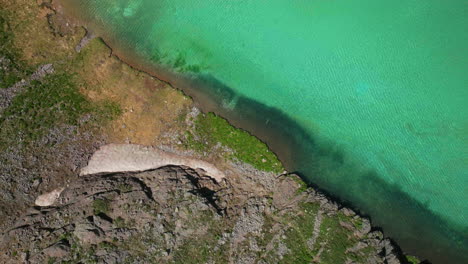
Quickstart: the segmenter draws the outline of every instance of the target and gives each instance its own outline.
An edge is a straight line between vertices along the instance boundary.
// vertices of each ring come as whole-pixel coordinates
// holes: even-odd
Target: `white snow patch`
[[[86,175],[100,173],[127,172],[140,171],[155,169],[170,165],[179,166],[186,166],[195,169],[200,169],[204,171],[206,175],[214,179],[219,182],[226,177],[224,173],[218,169],[213,164],[200,160],[186,157],[162,150],[157,148],[131,144],[109,144],[102,147],[93,154],[87,166],[82,169],[80,175]]]
[[[56,189],[51,192],[38,196],[36,200],[35,199],[35,204],[38,206],[44,207],[47,206],[52,206],[59,197],[62,192],[65,189],[63,188],[59,188],[61,189]]]

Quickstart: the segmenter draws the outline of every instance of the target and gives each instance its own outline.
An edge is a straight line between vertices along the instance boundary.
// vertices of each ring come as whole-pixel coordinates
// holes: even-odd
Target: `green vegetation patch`
[[[318,210],[318,204],[307,203],[303,203],[301,206],[301,214],[295,215],[289,215],[288,219],[285,220],[285,223],[289,223],[290,227],[285,233],[286,238],[284,241],[287,247],[291,252],[283,257],[282,263],[310,263],[315,255],[309,248],[307,241],[312,237],[315,220],[316,215]]]
[[[409,255],[408,256],[407,254],[406,259],[410,264],[419,264],[421,262],[417,257]]]
[[[290,177],[297,183],[299,184],[299,187],[296,192],[298,194],[305,192],[309,187],[306,182],[299,177],[299,176],[293,174],[288,177]]]
[[[12,44],[13,36],[14,38],[13,31],[8,23],[6,18],[7,16],[5,11],[0,10],[0,88],[7,88],[19,81],[23,78],[31,73],[31,69],[27,68],[25,63],[19,60],[18,52],[17,51]]]
[[[193,218],[193,228],[200,228],[200,226],[207,226],[208,228],[206,233],[197,235],[196,239],[190,239],[184,242],[177,250],[173,252],[173,263],[228,263],[228,243],[221,245],[218,242],[221,237],[224,230],[223,222],[215,220],[214,216],[214,212],[208,210],[201,212]]]
[[[103,214],[107,214],[108,213],[110,209],[110,205],[108,200],[101,199],[97,199],[93,201],[93,206],[94,214],[97,215],[103,213]]]
[[[126,227],[126,225],[125,220],[121,217],[120,216],[118,217],[115,219],[114,219],[113,223],[116,228],[122,228]]]
[[[356,241],[348,240],[348,235],[350,232],[340,225],[337,217],[325,217],[323,220],[320,233],[322,239],[319,239],[317,245],[316,250],[318,251],[320,247],[320,242],[326,242],[325,246],[326,250],[323,251],[320,257],[322,263],[344,263],[346,260],[346,249],[353,246]]]
[[[99,122],[111,119],[120,114],[121,110],[117,104],[109,102],[105,102],[98,105],[91,104],[79,91],[71,75],[67,74],[54,74],[44,78],[42,81],[34,81],[21,93],[16,96],[9,107],[0,114],[0,136],[4,139],[9,138],[24,141],[37,140],[52,128],[60,124],[77,125],[88,122],[93,121]],[[88,119],[82,118],[88,113],[92,118]]]
[[[83,114],[90,111],[90,106],[83,95],[76,88],[71,80],[71,76],[64,74],[60,75],[54,75],[46,77],[43,81],[33,81],[26,91],[16,96],[9,108],[5,110],[3,119],[7,119],[10,117],[17,117],[18,129],[35,129],[40,127],[49,128],[59,121],[68,124],[77,124],[78,118]]]
[[[206,152],[211,150],[219,143],[223,146],[232,150],[232,153],[227,154],[227,158],[247,163],[260,170],[279,173],[284,170],[280,162],[274,153],[270,151],[267,145],[247,132],[243,130],[236,128],[231,125],[224,119],[212,113],[204,115],[199,115],[195,121],[195,128],[193,132],[187,132],[186,137],[187,147],[200,152]]]
[[[23,92],[17,95],[13,100],[10,106],[0,114],[0,135],[4,138],[15,138],[25,140],[36,140],[48,130],[56,125],[64,123],[74,125],[78,123],[79,117],[86,113],[91,112],[91,107],[84,97],[78,90],[73,83],[69,75],[58,75],[50,75],[41,81],[33,81],[29,87]]]
[[[373,247],[367,247],[362,249],[355,253],[347,252],[347,249],[353,247],[359,240],[353,235],[353,231],[347,229],[340,224],[340,221],[350,222],[352,219],[339,212],[338,215],[330,216],[323,214],[318,235],[316,241],[311,249],[308,242],[313,236],[316,218],[320,205],[316,203],[303,202],[299,205],[301,209],[299,212],[292,212],[282,216],[277,215],[277,220],[288,227],[285,233],[285,237],[282,241],[289,251],[279,263],[316,263],[332,264],[339,263],[345,263],[348,258],[358,263],[368,263],[367,258],[375,253]],[[271,235],[264,236],[268,241],[261,241],[260,245],[266,245],[271,238]],[[263,258],[269,262],[274,261],[267,256]],[[269,229],[268,224],[265,233]]]

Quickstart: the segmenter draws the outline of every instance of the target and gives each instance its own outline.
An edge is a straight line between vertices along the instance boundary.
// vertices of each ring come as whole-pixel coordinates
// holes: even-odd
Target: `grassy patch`
[[[108,121],[113,120],[122,114],[123,112],[119,104],[115,102],[111,101],[103,101],[105,102],[101,102],[97,105],[96,105],[92,108],[95,113],[98,113],[97,117],[98,121],[104,121],[104,122]]]
[[[289,214],[282,221],[283,223],[289,225],[289,229],[285,233],[286,237],[283,241],[286,245],[290,252],[282,259],[281,263],[310,263],[317,257],[320,250],[323,246],[323,250],[318,259],[320,263],[330,264],[341,263],[345,263],[347,258],[352,259],[358,263],[366,263],[367,258],[374,253],[374,248],[367,247],[355,253],[346,253],[346,249],[350,248],[356,244],[357,240],[350,231],[340,225],[340,220],[346,221],[350,221],[347,217],[340,213],[334,216],[328,216],[324,214],[320,228],[320,232],[312,250],[308,247],[307,242],[312,236],[315,222],[315,218],[319,208],[319,205],[315,203],[303,203],[299,205],[302,213],[297,215]]]
[[[120,216],[118,217],[115,219],[114,218],[113,224],[118,228],[124,228],[126,225],[125,220],[121,217]]]
[[[119,192],[124,193],[132,191],[132,186],[128,184],[122,183],[117,186],[117,187],[119,191]]]
[[[317,215],[318,205],[310,203],[305,203],[301,205],[301,214],[295,215],[290,215],[289,218],[284,222],[289,223],[290,227],[285,233],[286,238],[284,241],[287,247],[291,252],[283,257],[282,263],[310,263],[314,256],[313,252],[308,248],[307,241],[312,237],[316,213]]]
[[[81,118],[89,113],[93,118],[85,122],[94,121],[97,123],[113,119],[121,113],[119,106],[113,103],[107,102],[93,105],[81,94],[73,81],[73,77],[68,74],[55,74],[47,77],[40,81],[35,81],[21,93],[14,98],[11,105],[0,114],[0,137],[24,141],[37,140],[53,127],[63,124],[70,125],[79,125]]]
[[[107,214],[108,213],[110,209],[110,205],[108,200],[101,199],[97,199],[93,201],[93,206],[94,214],[97,215],[103,213],[103,214]]]
[[[321,263],[327,263],[331,264],[336,263],[344,263],[347,257],[346,253],[346,249],[353,246],[358,240],[353,239],[352,233],[348,230],[340,225],[340,219],[344,219],[347,217],[343,214],[339,212],[337,216],[324,216],[321,227],[319,239],[317,241],[317,246],[314,251],[318,252],[320,243],[322,242],[326,242],[325,249],[322,253],[320,257]]]
[[[173,257],[173,263],[228,263],[228,258],[227,254],[228,244],[220,245],[216,249],[217,242],[221,237],[223,230],[223,223],[219,221],[214,220],[214,213],[211,211],[203,211],[193,218],[193,229],[205,225],[209,227],[205,234],[197,235],[197,239],[189,239],[174,252]]]
[[[59,124],[65,124],[76,125],[80,116],[91,111],[91,106],[75,87],[69,75],[53,75],[45,78],[43,81],[34,81],[25,91],[14,98],[11,104],[4,112],[0,114],[0,135],[4,138],[14,138],[24,140],[36,140],[41,136],[49,129]]]
[[[195,129],[192,133],[187,131],[186,138],[187,147],[200,152],[205,152],[210,150],[219,143],[233,151],[229,154],[227,158],[234,159],[250,164],[260,170],[271,171],[279,173],[283,171],[283,167],[275,154],[268,149],[268,146],[244,130],[238,129],[229,124],[226,120],[212,113],[204,115],[199,115],[195,122]]]
[[[102,242],[98,245],[85,246],[79,241],[80,240],[71,234],[68,239],[71,248],[69,256],[65,259],[60,259],[59,263],[65,264],[66,263],[72,264],[73,263],[99,263],[95,253],[97,247],[110,250],[114,249],[114,245],[109,242]]]
[[[321,259],[323,263],[331,263],[329,264],[338,263],[344,263],[346,259],[345,250],[353,244],[349,242],[347,237],[348,231],[341,227],[336,219],[332,218],[325,218],[323,222],[323,228],[321,234],[326,236],[327,242],[326,247],[331,250],[325,250],[322,252]]]
[[[294,181],[298,183],[300,187],[298,189],[296,192],[298,194],[302,193],[308,189],[308,187],[307,183],[298,176],[296,175],[290,175],[290,176]]]
[[[407,254],[406,259],[410,264],[419,264],[420,262],[420,261],[417,257],[408,255]]]
[[[104,241],[98,244],[99,249],[100,248],[105,249],[116,250],[117,248],[118,247],[114,244],[106,241]]]
[[[272,226],[273,228],[274,221],[273,217],[269,215],[265,215],[264,222],[262,228],[262,233],[263,235],[258,239],[257,240],[258,245],[263,248],[267,246],[268,244],[273,238],[275,234],[271,232]]]
[[[7,21],[5,11],[0,10],[0,89],[9,87],[19,81],[26,76],[31,72],[29,68],[23,62],[19,60],[18,52],[17,51],[12,43],[13,37],[13,31]]]
[[[352,221],[353,225],[359,230],[362,229],[363,225],[363,220],[360,218],[355,219],[357,220]]]

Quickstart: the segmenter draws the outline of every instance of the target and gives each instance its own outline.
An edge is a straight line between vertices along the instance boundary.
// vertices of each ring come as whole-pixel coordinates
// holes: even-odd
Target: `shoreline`
[[[300,144],[287,144],[284,139],[287,133],[283,133],[283,140],[277,140],[278,136],[267,128],[257,126],[255,127],[258,122],[250,121],[245,118],[241,118],[239,113],[235,113],[231,111],[224,109],[215,103],[217,101],[209,98],[211,97],[215,98],[216,95],[206,94],[190,89],[181,89],[180,87],[191,82],[190,78],[187,80],[177,79],[176,75],[174,75],[175,80],[171,80],[170,73],[164,73],[164,69],[160,69],[160,72],[154,73],[158,70],[149,70],[145,69],[141,70],[137,63],[128,62],[123,58],[126,56],[121,56],[111,48],[113,50],[112,54],[125,64],[129,65],[134,69],[148,74],[166,82],[173,87],[182,91],[193,98],[197,105],[205,112],[213,111],[225,117],[230,115],[232,117],[227,117],[231,124],[244,129],[247,131],[253,131],[253,134],[260,138],[270,146],[279,156],[283,163],[294,170],[294,159],[290,157],[293,152],[298,149],[292,146]],[[340,204],[346,204],[343,200],[337,199]],[[283,150],[287,148],[286,154],[276,150]],[[203,88],[203,81],[201,81],[198,86]],[[278,127],[284,126],[284,124],[277,124]],[[234,117],[238,114],[238,120]],[[286,161],[289,157],[290,162]],[[110,48],[110,45],[106,44],[109,48]],[[255,115],[255,111],[251,114]],[[194,85],[196,87],[196,80]],[[236,95],[232,93],[234,97]],[[225,113],[219,113],[225,111]]]
[[[162,67],[152,66],[143,62],[138,67],[138,59],[128,60],[113,47],[112,54],[121,61],[136,70],[150,75],[165,82],[189,96],[194,100],[196,106],[206,113],[213,112],[229,121],[234,127],[244,130],[260,139],[277,155],[287,170],[297,174],[308,184],[324,193],[334,202],[357,211],[362,216],[371,220],[371,223],[375,223],[375,217],[371,217],[369,213],[363,213],[361,209],[352,202],[332,194],[332,192],[323,187],[319,187],[321,183],[315,183],[300,170],[300,159],[293,159],[292,154],[301,155],[296,152],[301,149],[301,144],[297,141],[302,141],[307,137],[309,142],[315,141],[293,121],[280,111],[262,105],[250,99],[237,96],[232,90],[208,76],[202,80],[172,73]],[[465,256],[461,249],[453,248],[455,241],[451,238],[459,232],[454,232],[446,221],[423,207],[420,203],[399,190],[395,190],[386,183],[379,179],[369,179],[379,182],[377,185],[385,187],[387,193],[397,192],[399,197],[403,197],[401,202],[407,206],[406,213],[395,216],[395,220],[401,220],[402,216],[406,217],[408,213],[422,214],[421,221],[413,222],[410,226],[406,226],[405,229],[419,228],[418,223],[423,223],[428,217],[434,220],[431,226],[444,227],[439,229],[428,229],[443,234],[435,239],[443,237],[451,242],[445,245],[445,250],[452,250],[456,259],[463,260]],[[435,253],[431,248],[433,238],[428,237],[423,241],[419,240],[417,245],[397,238],[392,235],[388,227],[380,223],[372,225],[373,230],[380,230],[395,243],[402,248],[409,248],[410,253],[419,257],[428,258],[417,249],[425,242],[427,249],[423,251],[431,253],[429,259],[443,263],[452,260],[445,258],[444,254]],[[246,112],[241,113],[222,107],[222,101],[227,94],[232,98],[236,97],[237,104],[245,106],[249,109],[245,118]],[[220,87],[213,89],[218,93],[213,93],[209,84],[211,81]],[[101,36],[100,38],[107,46],[112,47]],[[259,112],[267,113],[264,118]],[[415,206],[420,211],[414,213]],[[279,116],[281,121],[274,122]],[[280,130],[286,127],[290,130]],[[263,127],[257,124],[264,124]],[[200,91],[204,89],[208,92]],[[403,255],[405,251],[401,249]]]
[[[318,219],[326,218],[333,221],[354,238],[355,243],[350,249],[349,257],[353,258],[353,254],[365,248],[376,251],[368,261],[372,263],[407,263],[399,248],[379,231],[372,230],[368,220],[347,207],[340,207],[321,192],[309,188],[300,192],[301,188],[300,179],[295,175],[283,175],[279,177],[270,177],[271,184],[263,187],[273,191],[267,200],[263,195],[248,198],[249,202],[230,199],[230,193],[239,187],[233,178],[227,178],[225,182],[213,182],[190,168],[175,166],[168,166],[160,168],[136,172],[116,172],[85,175],[71,182],[65,187],[49,194],[53,201],[40,207],[31,208],[31,212],[42,212],[38,214],[27,214],[16,226],[5,233],[0,247],[8,247],[6,253],[0,256],[10,260],[26,248],[31,249],[19,256],[24,260],[40,263],[49,256],[54,256],[59,259],[66,258],[77,248],[82,252],[86,252],[87,246],[103,241],[118,243],[113,237],[135,231],[123,228],[130,223],[122,220],[128,218],[121,206],[136,202],[131,199],[140,193],[139,201],[145,200],[144,206],[149,206],[160,197],[167,197],[164,192],[172,193],[171,188],[163,189],[165,185],[183,182],[189,183],[189,187],[176,185],[181,192],[186,187],[190,194],[195,190],[210,194],[212,198],[204,201],[204,207],[216,212],[211,218],[203,218],[201,224],[205,226],[205,221],[214,222],[224,219],[234,225],[233,231],[216,239],[223,241],[227,240],[232,247],[236,248],[238,238],[244,240],[245,233],[252,228],[250,224],[242,226],[246,218],[258,219],[266,225],[265,219],[274,215],[286,217],[290,206],[305,213],[309,212],[309,216],[316,219],[311,243],[323,246],[317,242],[318,232],[325,223]],[[48,216],[58,213],[72,215],[71,221],[77,225],[68,225],[64,228],[49,228],[48,237],[54,239],[60,236],[61,242],[43,249],[35,243],[26,243],[37,234],[35,230],[49,226]],[[159,221],[145,215],[148,209],[138,207],[131,215],[142,215],[133,226],[140,227],[149,221]],[[79,222],[84,215],[96,220],[85,225],[88,229],[97,226],[101,228],[98,236],[92,236],[90,232],[82,229],[83,223]],[[117,229],[102,224],[103,219],[110,219],[117,224]],[[27,238],[9,248],[10,241],[14,241],[19,234]],[[111,257],[101,250],[99,257]],[[250,210],[240,213],[247,208],[259,208],[265,209]],[[58,245],[59,250],[50,251]],[[181,210],[171,208],[169,212]],[[251,179],[245,183],[252,184]],[[193,223],[194,219],[186,219]],[[285,227],[291,228],[288,223]]]
[[[300,175],[305,182],[324,193],[334,201],[340,204],[353,209],[366,218],[370,219],[371,223],[375,223],[375,219],[358,207],[351,202],[338,197],[325,188],[321,187],[319,183],[315,183],[300,170],[300,162],[292,157],[301,148],[301,144],[296,142],[311,137],[303,131],[300,126],[279,111],[260,104],[250,99],[239,97],[229,88],[209,77],[201,80],[172,73],[160,67],[153,66],[153,70],[143,62],[138,66],[137,59],[129,61],[114,48],[112,54],[116,56],[119,60],[137,70],[161,80],[192,98],[197,106],[205,113],[212,112],[229,121],[234,127],[244,130],[260,139],[276,154],[287,170]],[[458,255],[457,259],[463,260],[465,256],[460,248],[454,249],[455,242],[451,238],[454,233],[445,220],[426,209],[418,202],[404,193],[400,193],[398,197],[405,197],[402,202],[406,205],[412,204],[412,208],[418,208],[422,211],[416,213],[425,215],[420,217],[422,222],[429,217],[435,220],[433,226],[446,226],[439,230],[429,229],[444,234],[444,238],[453,242],[445,245],[446,250],[453,250],[453,256]],[[221,97],[226,95],[236,98],[238,105],[248,106],[253,105],[259,106],[262,112],[269,113],[270,118],[258,118],[259,109],[254,106],[250,106],[246,117],[241,113],[223,107]],[[429,249],[434,238],[428,238],[419,244],[409,244],[394,237],[385,225],[375,224],[371,226],[375,230],[380,230],[398,245],[405,244],[400,248],[410,248],[410,252],[425,243]],[[439,259],[440,264],[451,260],[436,252],[428,259]],[[209,85],[203,85],[212,81],[223,88],[214,89],[218,93],[213,93]],[[389,185],[379,179],[373,179],[378,181],[380,186]],[[413,255],[424,256],[417,248]],[[393,187],[387,186],[387,192],[394,193]],[[107,46],[112,47],[101,36],[100,38]],[[282,121],[274,123],[274,119],[279,116]],[[414,213],[411,209],[405,209],[407,213]],[[413,221],[412,227],[418,227],[418,224]],[[210,91],[203,94],[202,89]],[[427,252],[434,253],[432,250],[423,250]],[[289,131],[280,130],[288,127]],[[300,132],[296,134],[290,130]],[[397,215],[395,219],[401,219]],[[406,251],[401,250],[402,255]],[[314,142],[313,138],[308,141]],[[264,124],[263,127],[257,124]]]
[[[271,133],[271,129],[255,126],[255,122],[229,117],[225,119],[236,128],[241,129],[258,138],[268,146],[276,154],[287,170],[295,174],[300,175],[301,180],[305,182],[320,193],[325,195],[326,199],[339,205],[339,208],[348,208],[356,212],[359,217],[370,220],[372,231],[382,232],[385,238],[390,240],[400,260],[404,260],[405,252],[400,245],[394,238],[385,235],[385,228],[373,224],[372,217],[367,214],[364,214],[352,204],[332,194],[328,191],[309,181],[301,173],[294,169],[294,159],[290,158],[290,154],[294,152],[294,147],[290,146],[295,144],[291,138],[289,140],[277,140],[278,134]],[[189,83],[194,80],[188,80],[176,79],[171,82],[170,72],[162,68],[158,69],[162,72],[156,73],[158,71],[145,66],[138,67],[136,62],[128,61],[117,51],[100,36],[97,37],[112,51],[110,56],[114,56],[123,63],[130,66],[134,70],[147,74],[156,78],[179,90],[193,99],[195,106],[205,113],[213,112],[223,118],[227,115],[235,115],[235,112],[221,107],[212,99],[210,95],[202,93],[193,89],[183,89],[178,86]],[[414,254],[410,252],[408,253],[419,258],[424,259],[418,254]],[[275,147],[284,150],[282,151],[275,151]],[[431,263],[427,259],[423,263]],[[194,83],[192,87],[198,85]],[[257,113],[252,112],[253,116]],[[201,84],[199,87],[203,87]],[[220,111],[225,110],[226,112]]]

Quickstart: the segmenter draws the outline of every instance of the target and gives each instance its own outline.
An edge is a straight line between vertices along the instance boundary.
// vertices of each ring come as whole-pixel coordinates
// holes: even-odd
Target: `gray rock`
[[[54,207],[31,208],[0,241],[0,249],[10,252],[10,261],[13,251],[25,251],[33,253],[28,261],[32,263],[45,263],[48,257],[68,261],[87,259],[101,263],[119,263],[130,260],[134,263],[148,263],[146,257],[163,262],[180,256],[180,250],[189,245],[199,245],[198,237],[206,239],[213,232],[219,232],[212,246],[202,249],[209,255],[226,254],[229,263],[255,263],[266,257],[278,261],[292,252],[286,241],[290,223],[274,220],[285,215],[304,215],[301,203],[313,203],[321,207],[315,216],[312,236],[305,242],[311,252],[318,252],[314,259],[319,260],[327,249],[327,235],[334,230],[321,231],[322,220],[338,212],[338,205],[313,189],[297,194],[297,182],[287,177],[274,178],[275,192],[255,181],[242,179],[235,183],[224,181],[219,184],[189,168],[175,167],[165,167],[160,169],[142,172],[89,175],[71,181],[61,194]],[[397,263],[398,258],[390,241],[383,241],[381,232],[370,232],[370,222],[363,219],[362,235],[356,244],[346,251],[355,254],[361,254],[366,247],[374,248],[368,258],[369,263]],[[65,237],[73,247],[55,243]],[[356,230],[350,223],[342,221],[342,225],[349,229]],[[213,258],[206,263],[219,263]],[[379,252],[383,252],[384,258],[378,256]]]
[[[61,241],[43,250],[43,252],[46,256],[54,258],[63,258],[69,254],[70,250],[70,245],[67,243],[69,242]]]
[[[80,242],[87,244],[97,244],[105,240],[104,235],[104,233],[98,229],[95,225],[87,223],[82,223],[84,224],[77,224],[73,234],[78,238]]]

